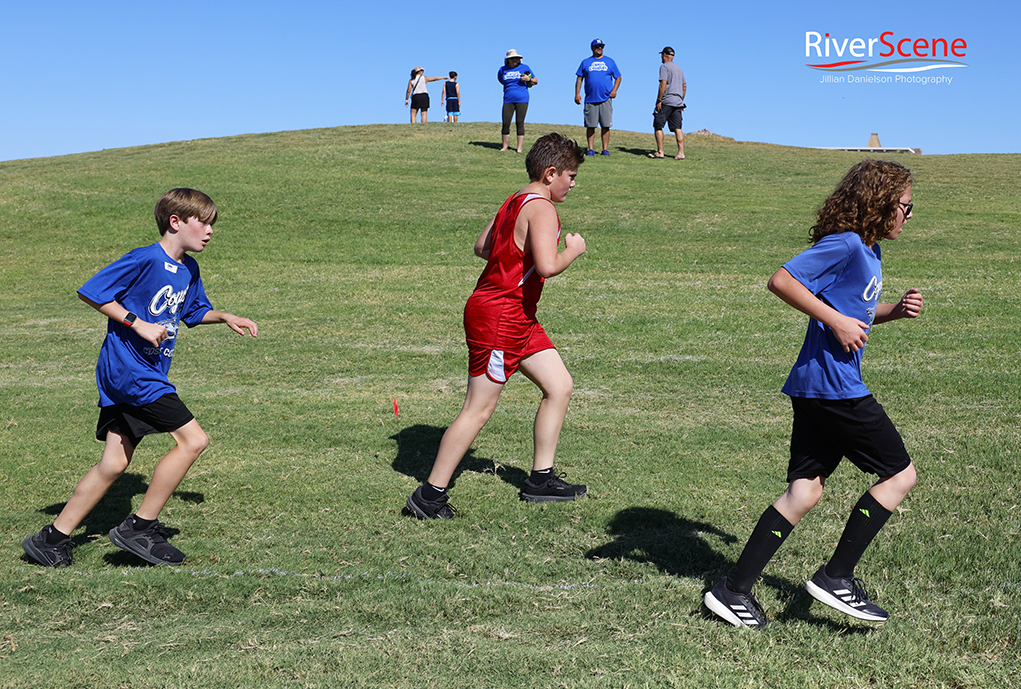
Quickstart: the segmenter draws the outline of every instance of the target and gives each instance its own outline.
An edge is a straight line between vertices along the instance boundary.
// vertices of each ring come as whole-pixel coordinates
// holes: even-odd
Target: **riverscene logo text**
[[[824,59],[828,61],[806,64],[809,68],[826,72],[852,72],[863,71],[897,73],[897,77],[847,75],[846,81],[862,83],[949,83],[953,78],[946,76],[928,76],[906,77],[904,74],[967,67],[966,63],[954,58],[963,58],[967,56],[968,42],[963,38],[918,38],[897,36],[893,31],[884,31],[877,37],[850,37],[838,38],[827,32],[805,31],[805,58]],[[823,80],[845,82],[845,77]],[[875,57],[892,59],[873,61]]]

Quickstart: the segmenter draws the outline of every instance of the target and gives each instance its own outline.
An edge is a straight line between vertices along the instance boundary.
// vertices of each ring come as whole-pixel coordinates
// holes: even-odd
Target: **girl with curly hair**
[[[865,160],[852,167],[819,211],[810,238],[812,246],[782,266],[769,280],[768,287],[778,298],[810,317],[803,347],[782,391],[791,397],[794,414],[786,490],[761,516],[736,565],[703,597],[707,608],[735,626],[761,628],[767,621],[750,590],[762,571],[795,526],[820,500],[825,482],[845,456],[862,471],[879,477],[854,507],[833,555],[806,583],[807,591],[817,600],[855,618],[877,622],[886,621],[889,613],[870,601],[861,580],[853,574],[860,557],[916,482],[916,471],[895,426],[864,384],[861,373],[862,352],[873,324],[919,316],[924,301],[918,289],[911,289],[895,304],[879,303],[882,286],[880,240],[895,240],[912,214],[912,175],[906,167],[891,161]]]

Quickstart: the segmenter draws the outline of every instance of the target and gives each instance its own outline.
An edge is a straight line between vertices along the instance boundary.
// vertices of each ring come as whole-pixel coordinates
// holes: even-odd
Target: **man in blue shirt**
[[[581,87],[584,80],[585,87],[585,101],[584,115],[588,147],[587,156],[595,155],[594,144],[595,130],[597,126],[601,126],[602,147],[602,155],[609,156],[608,146],[612,124],[612,101],[616,96],[621,80],[621,74],[613,59],[604,56],[604,42],[596,37],[591,44],[592,56],[582,61],[577,71],[575,103],[581,104]]]

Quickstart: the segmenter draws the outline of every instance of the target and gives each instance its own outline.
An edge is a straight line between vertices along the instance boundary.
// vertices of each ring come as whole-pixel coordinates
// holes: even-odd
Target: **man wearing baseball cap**
[[[592,56],[583,60],[577,71],[575,103],[582,104],[581,87],[584,80],[585,87],[584,116],[588,146],[587,156],[595,155],[594,144],[596,126],[601,126],[602,155],[607,156],[611,155],[608,149],[612,119],[612,101],[616,96],[621,80],[621,74],[613,59],[604,56],[604,42],[597,37],[591,43]]]
[[[657,148],[655,152],[648,154],[650,158],[664,159],[663,126],[668,125],[671,131],[675,134],[678,150],[675,160],[685,160],[683,144],[684,138],[682,131],[682,113],[685,106],[686,84],[683,70],[673,62],[675,52],[672,47],[668,46],[660,52],[662,63],[660,68],[658,93],[654,113],[654,131]]]

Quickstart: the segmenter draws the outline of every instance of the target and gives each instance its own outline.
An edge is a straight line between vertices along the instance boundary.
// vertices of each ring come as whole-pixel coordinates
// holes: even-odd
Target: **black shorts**
[[[881,405],[870,395],[862,398],[839,400],[791,398],[794,414],[787,481],[791,482],[800,478],[828,477],[845,456],[861,470],[885,478],[895,475],[908,467],[911,461],[899,433]]]
[[[683,113],[684,106],[669,106],[661,103],[660,109],[653,112],[654,118],[653,127],[654,131],[661,131],[666,124],[671,132],[679,131],[682,129]]]
[[[426,111],[430,108],[429,93],[420,93],[418,94],[413,94],[411,98],[410,109]]]
[[[175,431],[195,418],[176,393],[170,393],[147,405],[137,406],[123,404],[101,407],[96,433],[97,440],[106,441],[108,431],[114,431],[126,437],[135,448],[145,435]]]

